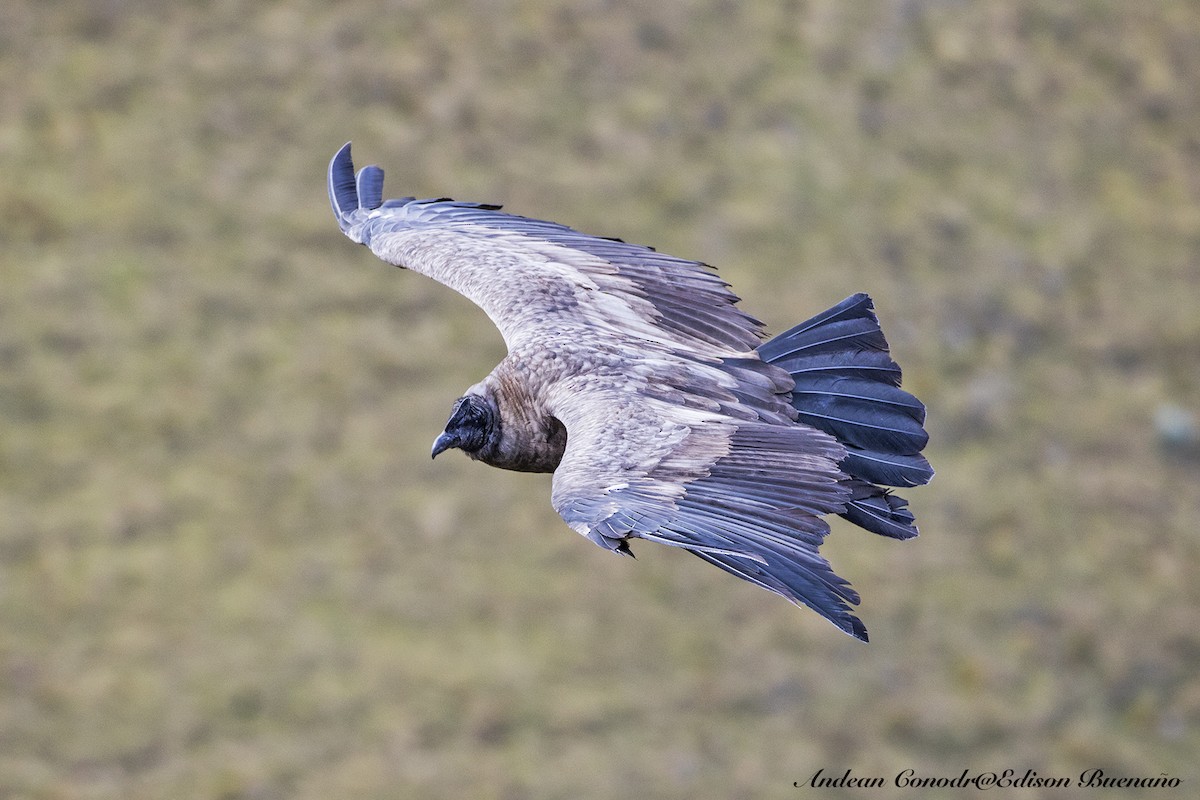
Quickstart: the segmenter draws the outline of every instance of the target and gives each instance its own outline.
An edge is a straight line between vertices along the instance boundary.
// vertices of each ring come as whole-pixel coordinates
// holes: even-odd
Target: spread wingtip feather
[[[371,165],[361,169],[357,175],[356,184],[358,203],[359,209],[372,210],[380,207],[383,202],[383,192],[384,172],[379,166]]]
[[[358,191],[351,154],[351,142],[346,142],[331,159],[328,171],[328,190],[333,213],[344,231],[347,225],[346,218],[354,210],[358,208]]]

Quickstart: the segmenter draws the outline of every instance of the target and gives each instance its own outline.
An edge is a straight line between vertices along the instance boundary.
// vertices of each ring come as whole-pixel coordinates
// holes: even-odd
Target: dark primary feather
[[[335,155],[330,164],[328,175],[328,192],[335,216],[343,232],[347,232],[349,215],[359,207],[356,183],[350,152],[350,143],[346,143]]]
[[[486,463],[511,469],[554,469],[552,503],[570,527],[607,549],[630,555],[629,540],[640,538],[686,549],[711,564],[817,611],[849,634],[866,640],[866,628],[850,611],[860,598],[817,551],[829,529],[824,517],[837,513],[869,531],[900,539],[917,535],[907,503],[883,487],[925,484],[933,474],[925,458],[924,405],[899,387],[901,376],[866,295],[856,295],[763,344],[763,324],[737,307],[738,299],[708,265],[616,239],[591,236],[560,224],[502,213],[497,206],[440,199],[383,199],[383,171],[372,165],[355,174],[348,143],[329,163],[330,201],[342,232],[386,261],[433,278],[473,300],[495,322],[510,349],[506,358],[467,395],[486,398],[499,422],[480,448],[450,424],[433,448],[457,447]]]
[[[696,551],[692,552],[701,559],[747,581],[818,611],[842,631],[864,642],[869,640],[868,631],[859,618],[849,612],[847,604],[859,604],[858,595],[850,590],[849,597],[841,597],[827,587],[820,587],[814,584],[804,570],[797,569],[788,559],[772,559],[768,562],[759,563],[740,556]]]
[[[356,188],[360,208],[371,210],[380,207],[383,201],[382,195],[384,176],[383,170],[376,166],[368,166],[360,170],[356,179]]]

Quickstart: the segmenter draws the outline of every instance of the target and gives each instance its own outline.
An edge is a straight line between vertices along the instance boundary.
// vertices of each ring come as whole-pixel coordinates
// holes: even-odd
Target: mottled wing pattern
[[[818,611],[848,633],[865,640],[866,629],[848,608],[860,598],[817,552],[830,527],[820,516],[843,511],[851,495],[837,466],[845,451],[831,436],[805,426],[736,419],[636,394],[610,390],[603,397],[590,396],[566,386],[554,396],[553,411],[568,426],[567,450],[553,480],[552,504],[572,528],[607,548],[627,553],[629,538],[639,538],[683,548],[733,574]]]
[[[704,264],[661,254],[648,247],[584,234],[563,225],[503,213],[495,206],[439,199],[421,200],[410,198],[382,201],[382,170],[368,165],[355,177],[348,143],[334,156],[329,173],[329,193],[342,230],[353,240],[365,244],[384,261],[427,275],[466,296],[482,308],[495,323],[510,348],[523,336],[540,336],[549,328],[624,334],[722,352],[748,352],[757,346],[762,336],[762,324],[736,307],[738,299],[713,270]]]

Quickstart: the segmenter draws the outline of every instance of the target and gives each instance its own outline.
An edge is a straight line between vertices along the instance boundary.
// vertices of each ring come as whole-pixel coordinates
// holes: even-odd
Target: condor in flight
[[[551,503],[571,528],[607,549],[630,556],[630,539],[642,539],[682,548],[735,575],[815,610],[847,633],[866,641],[866,628],[850,609],[860,598],[817,551],[830,526],[823,517],[834,513],[871,532],[898,539],[914,538],[918,532],[905,501],[885,488],[925,485],[934,473],[921,452],[927,441],[924,404],[900,388],[901,371],[891,357],[868,295],[858,294],[764,343],[763,324],[736,307],[738,299],[709,266],[618,240],[591,236],[558,224],[503,213],[495,206],[436,199],[382,200],[383,170],[371,165],[355,174],[348,143],[329,163],[329,196],[342,232],[386,262],[431,277],[477,303],[497,326],[509,352],[496,368],[455,402],[445,429],[434,441],[433,456],[453,447],[486,464],[512,470],[553,473]]]

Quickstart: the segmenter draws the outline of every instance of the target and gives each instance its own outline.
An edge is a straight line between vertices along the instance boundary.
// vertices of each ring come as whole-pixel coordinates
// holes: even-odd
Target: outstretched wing
[[[859,602],[858,596],[817,551],[830,527],[820,516],[843,511],[851,495],[838,464],[846,450],[827,434],[805,426],[741,419],[652,397],[653,387],[631,393],[593,379],[572,387],[569,381],[551,396],[551,410],[568,428],[567,448],[553,479],[552,504],[572,528],[603,546],[627,554],[629,538],[639,538],[683,548],[733,574],[816,610],[844,631],[865,640],[866,630],[848,607]]]
[[[506,214],[494,206],[439,199],[382,200],[383,171],[370,165],[355,175],[349,142],[332,159],[329,169],[329,191],[332,208],[345,235],[367,246],[382,260],[432,277],[478,304],[497,326],[510,350],[524,338],[541,336],[550,327],[560,334],[571,327],[594,335],[610,333],[728,352],[747,352],[759,344],[763,325],[734,306],[738,299],[707,265],[658,253],[651,248],[588,235],[555,223]]]
[[[794,382],[784,370],[763,362],[754,351],[762,334],[762,324],[735,307],[738,299],[707,265],[662,254],[646,247],[586,235],[561,225],[501,213],[496,207],[442,200],[382,200],[382,170],[367,166],[355,176],[348,143],[331,160],[329,175],[330,200],[342,230],[385,261],[430,276],[476,302],[497,325],[511,353],[551,353],[562,362],[575,358],[579,368],[540,388],[545,409],[567,428],[567,446],[553,479],[552,503],[571,527],[604,547],[628,554],[630,537],[681,547],[735,575],[817,610],[846,632],[865,640],[865,627],[848,609],[859,597],[817,552],[829,528],[820,516],[844,512],[852,493],[838,464],[847,452],[831,435],[798,423],[788,399]]]

